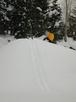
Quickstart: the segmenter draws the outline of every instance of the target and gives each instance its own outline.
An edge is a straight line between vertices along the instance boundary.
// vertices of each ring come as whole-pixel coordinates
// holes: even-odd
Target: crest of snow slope
[[[69,49],[59,46],[43,41],[34,39],[34,40],[29,39],[29,40],[22,39],[22,40],[13,41],[6,46],[0,49],[0,102],[76,102],[76,51],[73,51]]]

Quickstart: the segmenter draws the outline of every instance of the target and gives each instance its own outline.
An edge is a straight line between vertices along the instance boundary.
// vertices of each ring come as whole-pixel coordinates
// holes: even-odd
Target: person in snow
[[[45,35],[48,37],[44,38],[44,40],[48,39],[47,40],[52,43],[56,43],[56,39],[54,38],[56,38],[54,33],[49,32]]]

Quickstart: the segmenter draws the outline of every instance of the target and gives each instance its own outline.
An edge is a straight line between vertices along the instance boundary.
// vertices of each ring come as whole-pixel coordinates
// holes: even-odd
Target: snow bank
[[[34,40],[29,39],[31,40],[21,39],[23,40],[18,40],[10,43],[6,46],[1,49],[0,50],[0,102],[76,102],[76,51],[73,51],[69,49],[56,45],[43,41],[34,39]]]

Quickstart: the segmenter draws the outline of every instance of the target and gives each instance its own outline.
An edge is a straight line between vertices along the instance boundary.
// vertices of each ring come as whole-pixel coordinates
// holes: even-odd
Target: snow
[[[68,48],[72,47],[75,51],[76,49],[76,40],[75,42],[72,38],[68,38],[67,36],[67,42],[63,41],[65,40],[57,41],[57,45],[63,46]],[[6,45],[10,42],[16,40],[14,37],[15,36],[5,35],[7,36],[0,35],[0,48]],[[46,35],[44,35],[36,39],[42,40],[47,36],[47,32],[46,31]],[[46,42],[48,42],[47,40]]]
[[[37,7],[38,10],[42,12],[42,9],[39,7]]]
[[[6,45],[11,41],[14,41],[15,39],[13,36],[7,35],[2,36],[4,35],[0,35],[0,48]]]
[[[35,39],[34,40],[30,39],[19,39],[21,40],[16,40],[10,43],[4,47],[2,48],[0,48],[0,102],[76,102],[76,51],[63,47],[59,45],[52,44],[47,42]]]
[[[73,38],[68,38],[67,36],[67,42],[66,42],[63,40],[59,42],[58,40],[57,44],[59,45],[70,48],[71,47],[76,50],[76,41],[73,40]]]
[[[11,11],[15,8],[11,5],[10,5],[7,7],[7,11]]]
[[[67,42],[64,41],[64,39],[59,41],[58,40],[56,45],[60,45],[62,47],[70,48],[71,46],[72,50],[76,50],[76,41],[72,40],[74,39],[70,37],[67,37]],[[47,36],[47,32],[46,31],[46,36],[44,35],[38,38],[38,39],[42,40]],[[46,42],[48,42],[47,39]]]

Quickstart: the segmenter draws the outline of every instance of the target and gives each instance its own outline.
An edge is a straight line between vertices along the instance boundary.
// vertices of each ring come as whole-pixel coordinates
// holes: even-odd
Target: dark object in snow
[[[48,41],[48,42],[56,44],[56,41]]]
[[[63,35],[57,35],[57,40],[62,40],[63,39]]]
[[[56,43],[56,40],[52,41],[47,38],[49,37],[46,37],[42,40],[48,40],[48,42],[53,43],[57,44]]]
[[[71,34],[69,31],[67,35],[69,37],[73,37],[72,31]]]
[[[11,40],[8,40],[8,42],[11,42]]]
[[[74,47],[69,47],[70,49],[75,50],[76,50],[76,49],[72,48]]]
[[[70,34],[69,33],[68,37],[72,37],[74,35]]]
[[[47,40],[47,37],[46,37],[42,40]]]

